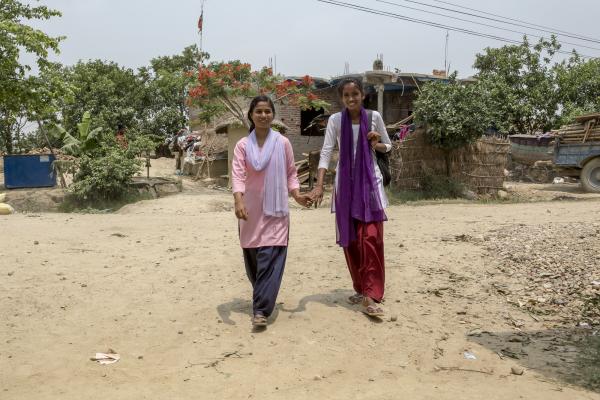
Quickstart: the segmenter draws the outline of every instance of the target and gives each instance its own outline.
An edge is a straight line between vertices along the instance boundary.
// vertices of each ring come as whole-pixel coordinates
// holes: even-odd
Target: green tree
[[[457,148],[474,141],[481,136],[493,124],[493,103],[489,90],[484,83],[480,82],[466,84],[457,80],[454,73],[448,82],[435,82],[425,85],[415,104],[414,114],[416,122],[427,125],[427,135],[430,142],[437,147],[448,150]]]
[[[64,81],[70,86],[72,94],[59,104],[61,119],[61,124],[67,132],[73,134],[77,133],[77,125],[82,119],[85,112],[89,111],[93,118],[93,128],[100,127],[107,131],[115,132],[118,125],[122,125],[129,128],[134,128],[138,126],[139,119],[148,105],[149,99],[144,82],[139,77],[132,69],[124,68],[113,62],[96,60],[85,62],[81,61],[72,66],[63,68],[62,72]]]
[[[147,86],[148,96],[148,106],[145,110],[141,130],[145,132],[150,132],[163,138],[177,131],[187,125],[189,117],[186,101],[188,96],[188,89],[194,80],[191,73],[207,58],[209,54],[200,52],[197,46],[193,45],[185,48],[181,54],[170,56],[164,56],[151,59],[150,68],[140,69],[139,75],[144,77]]]
[[[46,20],[62,14],[45,6],[32,6],[16,0],[3,0],[0,4],[0,147],[11,153],[13,149],[15,126],[33,109],[42,110],[47,99],[48,91],[41,90],[45,83],[30,74],[32,66],[22,62],[24,54],[31,55],[40,70],[49,67],[48,56],[51,51],[58,53],[61,37],[51,37],[39,30],[27,25],[26,21],[35,20]]]
[[[569,59],[555,66],[556,81],[558,90],[558,96],[562,110],[561,117],[554,127],[556,127],[569,122],[574,116],[590,112],[600,112],[600,59],[594,59],[584,60],[576,54]]]
[[[487,48],[484,53],[476,56],[474,67],[478,70],[477,77],[480,81],[484,82],[494,100],[495,120],[496,127],[503,132],[511,134],[522,133],[532,134],[550,129],[556,120],[559,109],[559,98],[556,91],[556,85],[552,57],[560,49],[560,45],[553,36],[550,40],[541,40],[531,47],[526,37],[522,44],[505,46],[498,48]]]
[[[141,68],[137,71],[120,66],[116,63],[98,60],[78,63],[72,66],[63,68],[61,76],[70,89],[70,95],[64,98],[60,105],[61,125],[74,136],[77,131],[77,123],[82,119],[84,112],[89,111],[93,117],[93,128],[100,127],[107,131],[115,131],[118,125],[123,125],[128,129],[129,135],[148,135],[159,138],[163,138],[179,130],[187,124],[187,88],[193,81],[191,71],[209,55],[199,52],[196,46],[189,46],[179,55],[158,57],[150,61],[150,66]]]
[[[414,109],[415,121],[426,126],[427,138],[433,145],[444,150],[447,173],[450,177],[450,154],[452,150],[473,142],[483,135],[488,128],[493,124],[493,103],[489,90],[483,82],[468,84],[458,81],[455,73],[449,77],[449,82],[433,82],[426,85],[423,89],[415,103]]]

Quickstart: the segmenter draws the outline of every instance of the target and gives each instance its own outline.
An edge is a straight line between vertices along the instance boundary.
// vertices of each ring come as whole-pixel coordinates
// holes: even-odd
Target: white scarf
[[[263,200],[263,211],[265,215],[277,217],[283,217],[287,216],[289,212],[288,199],[287,174],[286,158],[283,140],[280,139],[281,134],[271,129],[266,138],[261,150],[258,145],[255,131],[253,130],[249,135],[246,150],[246,160],[251,165],[254,170],[259,171],[266,169],[265,176]]]

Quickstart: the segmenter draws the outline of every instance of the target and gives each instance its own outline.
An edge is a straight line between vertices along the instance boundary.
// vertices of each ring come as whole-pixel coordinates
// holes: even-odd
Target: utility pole
[[[447,77],[449,73],[448,54],[449,36],[449,32],[447,29],[445,44],[445,59],[444,63],[446,74]]]

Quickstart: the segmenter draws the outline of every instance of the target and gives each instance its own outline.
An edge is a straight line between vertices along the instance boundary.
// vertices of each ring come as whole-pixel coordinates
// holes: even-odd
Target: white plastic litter
[[[104,365],[108,364],[112,364],[118,362],[120,359],[120,355],[109,350],[107,353],[95,353],[95,357],[92,357],[91,360],[99,363]]]
[[[473,353],[466,351],[463,354],[464,358],[468,360],[476,360],[477,358]]]

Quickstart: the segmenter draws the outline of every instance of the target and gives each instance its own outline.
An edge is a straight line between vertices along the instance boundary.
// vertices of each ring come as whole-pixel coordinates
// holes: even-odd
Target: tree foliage
[[[99,138],[102,131],[101,126],[91,130],[91,116],[88,110],[83,115],[81,122],[77,124],[77,135],[71,135],[65,128],[60,125],[53,125],[50,130],[53,137],[63,143],[61,150],[67,154],[79,157],[84,154],[89,154],[95,150],[100,144]]]
[[[562,110],[560,118],[555,125],[568,123],[574,116],[591,112],[600,112],[600,59],[593,59],[585,60],[575,54],[568,60],[556,65],[554,70],[559,101]]]
[[[69,132],[76,132],[78,123],[88,111],[93,117],[94,123],[93,128],[100,127],[106,130],[115,131],[119,124],[128,127],[137,126],[137,119],[145,107],[145,103],[150,96],[146,94],[144,84],[133,70],[122,67],[115,63],[98,60],[84,62],[80,61],[75,65],[63,68],[63,78],[72,89],[72,96],[63,100],[60,105],[61,124]]]
[[[19,119],[27,114],[45,109],[48,92],[44,88],[47,83],[29,74],[33,66],[23,63],[23,56],[27,54],[33,58],[39,69],[43,70],[50,67],[48,60],[49,53],[54,52],[58,53],[61,37],[52,37],[39,30],[28,25],[26,21],[35,20],[45,20],[62,15],[57,11],[44,6],[32,6],[16,0],[3,0],[0,4],[0,147],[12,153],[15,125]]]
[[[131,69],[122,67],[116,63],[99,60],[78,63],[62,69],[62,77],[71,89],[71,95],[60,101],[61,124],[67,132],[75,133],[78,122],[88,110],[93,117],[93,128],[99,127],[114,132],[120,124],[130,131],[159,138],[163,138],[186,126],[188,120],[186,103],[188,87],[192,81],[190,73],[208,54],[199,52],[194,45],[185,48],[181,54],[154,58],[150,62],[150,66],[141,68],[137,72]]]
[[[309,75],[299,79],[287,79],[280,75],[274,75],[271,69],[266,67],[254,72],[249,64],[237,60],[229,62],[213,62],[205,66],[201,64],[195,74],[196,82],[190,89],[189,93],[192,104],[198,106],[200,111],[199,118],[209,123],[214,117],[229,113],[244,125],[249,126],[244,112],[249,99],[260,94],[270,95],[275,102],[286,102],[297,105],[303,109],[313,108],[318,109],[325,108],[329,105],[312,92],[315,88],[314,81]]]
[[[555,122],[559,108],[559,98],[556,91],[553,63],[552,58],[561,47],[553,36],[550,40],[541,40],[532,47],[525,37],[522,44],[504,46],[500,48],[487,48],[483,54],[478,54],[473,67],[478,70],[477,79],[486,83],[494,103],[496,127],[507,134],[526,133],[532,134],[550,129]]]
[[[433,83],[426,86],[415,104],[415,113],[417,120],[428,125],[431,142],[445,149],[457,147],[476,139],[490,127],[504,134],[515,134],[519,133],[534,134],[556,128],[569,121],[575,115],[587,112],[600,112],[600,63],[598,59],[584,60],[575,53],[568,60],[558,63],[552,60],[560,46],[554,37],[549,40],[541,40],[532,47],[525,37],[523,44],[504,46],[500,48],[487,48],[484,53],[476,56],[474,67],[478,70],[475,83],[463,84],[451,78],[449,83]]]
[[[455,74],[450,77],[449,82],[436,82],[425,85],[415,104],[415,121],[427,125],[427,136],[431,143],[441,148],[449,150],[460,147],[477,139],[489,128],[493,120],[493,105],[489,90],[483,83],[466,84],[457,80]]]
[[[190,72],[196,69],[204,60],[208,58],[208,54],[199,51],[196,45],[185,47],[181,54],[170,56],[164,56],[155,58],[150,61],[150,68],[140,69],[139,76],[147,76],[146,82],[149,99],[143,115],[140,130],[144,132],[150,132],[163,138],[177,131],[187,125],[189,118],[187,105],[188,89],[193,82]]]

